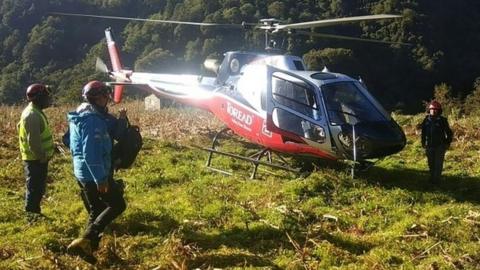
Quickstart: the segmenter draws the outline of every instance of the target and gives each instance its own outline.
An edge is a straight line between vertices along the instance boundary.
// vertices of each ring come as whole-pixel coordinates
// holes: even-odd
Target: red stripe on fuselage
[[[210,111],[213,113],[233,131],[238,135],[250,141],[276,151],[295,154],[307,154],[335,160],[335,157],[319,149],[306,144],[302,144],[291,142],[285,142],[280,134],[271,132],[265,129],[265,121],[266,116],[263,116],[251,108],[225,95],[217,93],[218,94],[213,95],[209,103]]]
[[[190,96],[178,95],[161,90],[148,87],[153,92],[161,96],[173,99],[179,102],[212,112],[215,116],[229,127],[236,134],[254,143],[276,151],[285,153],[310,155],[333,160],[336,160],[337,158],[319,149],[306,144],[291,142],[285,142],[280,134],[268,131],[265,126],[266,116],[261,115],[260,113],[230,97],[221,93],[213,93],[207,97],[199,98],[195,98]]]

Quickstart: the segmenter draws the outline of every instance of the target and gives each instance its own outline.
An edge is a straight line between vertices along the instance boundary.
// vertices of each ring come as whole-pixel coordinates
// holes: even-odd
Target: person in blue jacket
[[[83,87],[82,94],[86,102],[82,103],[75,111],[68,114],[69,130],[69,137],[67,142],[73,157],[74,174],[80,186],[85,205],[89,213],[89,217],[86,229],[82,236],[72,241],[66,250],[71,254],[78,255],[94,261],[93,251],[97,249],[104,229],[108,225],[126,209],[126,205],[123,195],[123,189],[113,179],[112,149],[113,143],[112,126],[118,124],[107,111],[107,105],[110,100],[111,92],[110,88],[100,81],[91,81]],[[120,113],[120,119],[126,119],[126,110]]]

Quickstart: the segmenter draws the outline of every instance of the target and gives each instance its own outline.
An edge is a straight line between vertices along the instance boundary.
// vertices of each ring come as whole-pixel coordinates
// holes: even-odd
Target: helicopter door
[[[319,91],[318,87],[301,77],[293,73],[268,66],[267,73],[267,97],[266,101],[267,115],[267,121],[266,125],[269,130],[279,133],[285,137],[295,141],[299,141],[299,139],[307,139],[309,144],[313,144],[325,150],[330,152],[330,143],[328,131],[328,126],[323,111],[320,106]]]

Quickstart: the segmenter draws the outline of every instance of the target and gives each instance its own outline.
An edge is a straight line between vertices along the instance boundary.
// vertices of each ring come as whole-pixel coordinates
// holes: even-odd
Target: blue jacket
[[[108,130],[107,122],[104,116],[100,113],[91,105],[87,103],[82,103],[75,112],[69,112],[68,118],[70,134],[69,139],[69,144],[73,159],[74,173],[79,182],[90,182],[94,181],[97,185],[106,182],[111,172],[111,158],[112,142]]]
[[[128,123],[127,119],[116,118],[116,117],[108,113],[108,111],[100,112],[99,109],[94,107],[94,109],[98,112],[99,112],[106,122],[109,134],[113,144],[113,140],[119,140],[121,136],[127,129],[129,124]],[[62,141],[65,146],[69,148],[70,148],[70,133],[69,128],[64,135],[62,137]]]

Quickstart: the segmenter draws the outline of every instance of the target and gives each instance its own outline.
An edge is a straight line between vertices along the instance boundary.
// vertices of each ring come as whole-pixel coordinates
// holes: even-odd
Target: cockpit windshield
[[[365,95],[360,89],[361,85],[355,82],[336,82],[338,83],[333,83],[322,86],[322,93],[325,99],[325,103],[330,121],[331,125],[354,124],[361,122],[366,122],[385,121],[386,119],[369,99]]]

